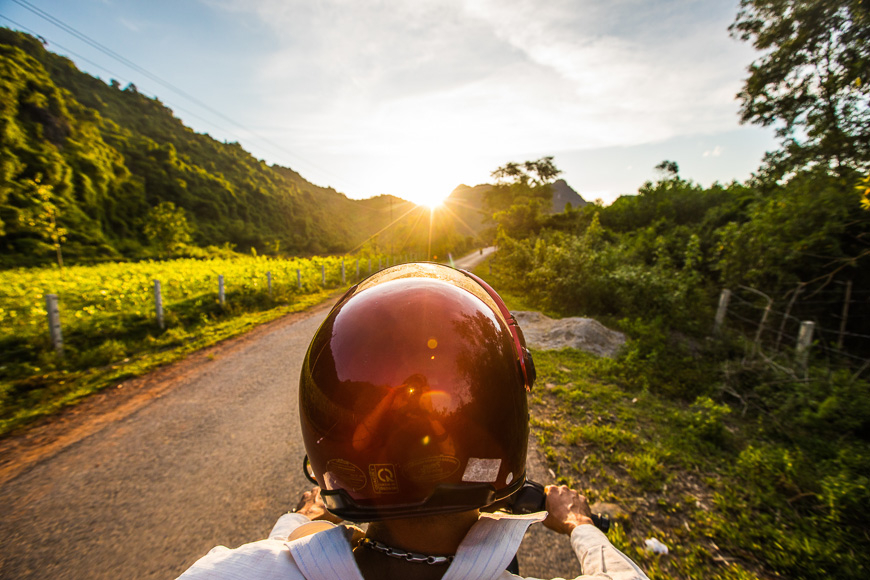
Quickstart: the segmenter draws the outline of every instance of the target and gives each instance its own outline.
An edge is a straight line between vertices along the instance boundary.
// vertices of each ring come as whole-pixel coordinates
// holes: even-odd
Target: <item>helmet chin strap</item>
[[[411,504],[384,506],[373,509],[369,506],[359,504],[343,489],[328,490],[322,489],[321,496],[328,510],[332,513],[347,520],[360,522],[398,519],[415,516],[425,512],[428,515],[455,513],[475,509],[495,503],[509,496],[525,485],[526,477],[525,472],[509,485],[498,492],[492,484],[484,483],[443,484],[436,486],[432,494],[422,502]]]

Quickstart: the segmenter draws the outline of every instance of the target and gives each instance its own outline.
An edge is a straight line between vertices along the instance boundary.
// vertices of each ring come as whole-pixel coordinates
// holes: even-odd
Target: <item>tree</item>
[[[32,179],[24,180],[22,190],[23,196],[30,205],[19,212],[19,224],[30,229],[51,243],[55,250],[58,266],[63,269],[63,260],[61,248],[61,244],[66,241],[67,230],[59,226],[57,220],[60,212],[53,200],[53,186],[41,183],[41,175],[37,175]]]
[[[729,29],[732,36],[751,43],[764,54],[748,68],[749,75],[738,97],[741,101],[741,121],[777,127],[777,135],[783,139],[784,151],[770,157],[767,161],[781,167],[780,173],[809,166],[823,166],[833,168],[843,175],[849,167],[861,169],[870,166],[870,0],[741,0],[739,13]]]
[[[655,166],[655,169],[661,172],[666,178],[670,179],[674,179],[678,177],[679,172],[679,168],[677,163],[673,161],[665,160]]]
[[[144,227],[144,232],[150,243],[158,248],[167,250],[170,255],[176,252],[191,242],[191,229],[189,225],[183,208],[177,208],[173,202],[163,202],[149,210]]]
[[[551,181],[562,172],[554,165],[552,155],[535,161],[527,161],[521,164],[512,162],[498,168],[490,174],[497,180],[496,185],[484,194],[484,204],[492,218],[509,236],[524,237],[538,231],[542,224],[544,215],[552,202]]]
[[[552,156],[548,156],[535,161],[527,161],[521,164],[510,162],[496,169],[491,175],[496,179],[499,184],[506,183],[520,183],[524,185],[540,186],[550,182],[562,172],[554,165]]]

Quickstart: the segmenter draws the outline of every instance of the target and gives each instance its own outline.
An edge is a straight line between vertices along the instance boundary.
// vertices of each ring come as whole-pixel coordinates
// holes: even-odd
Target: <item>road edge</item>
[[[90,395],[78,403],[5,435],[0,441],[0,486],[24,474],[40,463],[53,457],[70,447],[99,432],[106,427],[137,412],[155,400],[169,393],[191,375],[202,369],[216,358],[242,348],[262,336],[321,313],[325,314],[343,294],[344,290],[330,296],[322,302],[303,311],[289,314],[258,326],[247,332],[198,350],[184,358],[140,376]]]

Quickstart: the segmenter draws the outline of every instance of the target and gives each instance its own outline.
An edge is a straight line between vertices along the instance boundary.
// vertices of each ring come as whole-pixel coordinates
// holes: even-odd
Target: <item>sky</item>
[[[551,156],[567,182],[586,199],[609,202],[659,177],[653,166],[666,159],[678,162],[681,177],[706,185],[746,180],[759,166],[765,152],[778,148],[772,130],[740,124],[738,94],[749,64],[758,56],[750,46],[730,37],[727,29],[737,13],[738,0],[309,0],[0,0],[0,25],[43,36],[50,50],[71,58],[81,70],[103,79],[135,84],[140,92],[161,99],[187,126],[225,142],[238,142],[260,160],[293,168],[314,184],[332,187],[355,199],[387,193],[423,204],[447,196],[456,186],[492,182],[490,173],[500,165]]]

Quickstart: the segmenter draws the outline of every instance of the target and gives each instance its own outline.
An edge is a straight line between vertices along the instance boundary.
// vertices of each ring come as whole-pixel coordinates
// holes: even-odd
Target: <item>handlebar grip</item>
[[[610,526],[610,519],[608,514],[592,514],[591,518],[595,526],[601,531],[606,534],[609,530]]]
[[[544,486],[537,482],[530,480],[526,480],[524,486],[513,495],[504,509],[509,512],[515,514],[526,514],[545,511],[546,507],[546,492]],[[594,525],[605,534],[609,531],[610,523],[610,518],[605,514],[598,513],[591,516]]]

